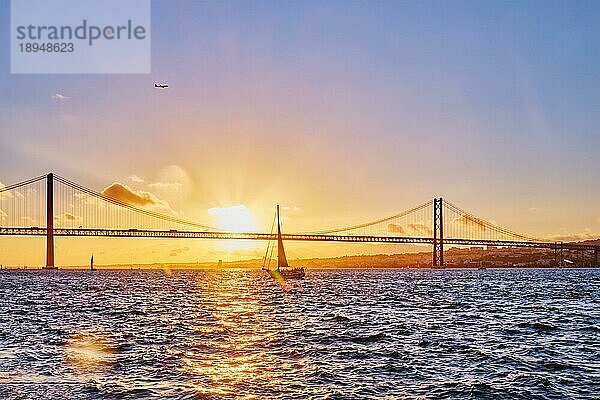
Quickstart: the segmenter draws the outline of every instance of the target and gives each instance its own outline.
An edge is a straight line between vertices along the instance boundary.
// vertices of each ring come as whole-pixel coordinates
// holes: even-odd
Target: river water
[[[565,270],[489,270],[482,271],[450,270],[309,270],[304,281],[274,282],[265,272],[245,270],[201,271],[0,271],[0,399],[125,399],[129,398],[194,399],[285,399],[396,399],[400,398],[545,399],[600,398],[600,270],[587,269]]]

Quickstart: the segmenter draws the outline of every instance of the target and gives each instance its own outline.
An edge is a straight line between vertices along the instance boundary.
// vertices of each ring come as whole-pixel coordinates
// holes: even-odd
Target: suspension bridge
[[[0,188],[0,236],[46,236],[46,264],[43,269],[56,269],[54,258],[54,237],[182,238],[252,240],[273,240],[277,236],[272,233],[248,232],[227,232],[185,219],[149,196],[130,198],[115,195],[114,191],[105,190],[100,192],[88,188],[52,173]],[[444,266],[444,245],[515,247],[523,247],[555,250],[562,266],[564,250],[590,252],[596,265],[600,265],[600,245],[572,242],[555,242],[520,234],[478,217],[441,198],[437,198],[386,218],[361,224],[311,232],[288,233],[283,235],[283,240],[339,242],[420,244],[432,246],[432,264],[435,268]]]

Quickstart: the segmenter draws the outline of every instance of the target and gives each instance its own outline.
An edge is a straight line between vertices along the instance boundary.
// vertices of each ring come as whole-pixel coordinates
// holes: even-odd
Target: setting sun
[[[244,205],[235,205],[237,206],[209,208],[208,214],[214,217],[216,227],[225,231],[236,232],[252,232],[255,228],[255,219],[251,211]]]
[[[213,219],[212,223],[215,228],[228,232],[251,232],[256,230],[256,218],[249,208],[244,205],[236,205],[227,207],[216,207],[208,209],[208,213]],[[257,244],[251,241],[237,240],[223,240],[218,242],[217,247],[228,251],[245,250],[251,250],[256,248]]]

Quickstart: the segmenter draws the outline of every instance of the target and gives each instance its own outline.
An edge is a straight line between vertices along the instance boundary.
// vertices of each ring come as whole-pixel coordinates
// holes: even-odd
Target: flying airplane
[[[154,86],[155,88],[160,89],[165,89],[169,87],[169,85],[167,84],[156,84],[155,82]]]

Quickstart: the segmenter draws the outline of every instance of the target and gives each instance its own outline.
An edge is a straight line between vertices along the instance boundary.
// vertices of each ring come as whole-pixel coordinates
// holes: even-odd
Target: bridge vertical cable
[[[46,227],[46,175],[31,179],[7,186],[0,185],[0,227],[9,228]]]
[[[445,213],[444,222],[445,237],[450,239],[455,238],[478,240],[503,241],[533,242],[544,241],[541,239],[517,233],[508,229],[499,226],[494,223],[478,217],[462,209],[445,200],[443,204]]]
[[[122,230],[149,230],[160,231],[177,230],[216,231],[216,228],[186,220],[162,203],[154,202],[145,207],[133,205],[87,188],[59,176],[55,176],[55,224],[57,228],[83,229]]]

